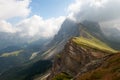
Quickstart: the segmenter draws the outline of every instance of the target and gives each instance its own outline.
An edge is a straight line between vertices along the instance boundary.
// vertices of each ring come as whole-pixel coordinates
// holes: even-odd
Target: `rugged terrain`
[[[40,80],[45,79],[49,74],[48,80],[63,80],[65,79],[70,80],[71,78],[74,79],[79,79],[79,77],[85,73],[87,74],[88,73],[91,71],[95,70],[101,66],[107,60],[114,55],[119,52],[111,48],[119,49],[119,46],[116,46],[119,44],[114,44],[114,42],[109,41],[103,33],[98,23],[96,22],[85,21],[81,23],[77,23],[69,19],[66,19],[61,26],[60,30],[58,32],[51,41],[51,43],[49,40],[44,42],[43,40],[42,44],[38,45],[39,42],[37,41],[34,46],[34,44],[30,44],[27,48],[24,48],[28,51],[29,57],[27,57],[27,63],[26,61],[21,64],[11,68],[0,75],[0,80],[18,80],[19,77],[19,80]],[[10,57],[14,57],[12,56],[13,54],[15,58],[17,54],[18,55],[16,52],[10,52],[11,54]],[[21,58],[24,58],[25,54],[19,54],[20,60],[24,60]],[[6,54],[4,54],[0,56],[6,56]],[[52,68],[52,71],[49,70]],[[5,58],[8,59],[8,57]],[[12,60],[15,61],[17,60]],[[19,59],[18,62],[19,64]],[[53,68],[52,66],[53,63]]]
[[[118,53],[117,51],[111,48],[107,45],[101,41],[96,38],[92,36],[87,32],[83,29],[82,29],[80,37],[75,37],[70,39],[65,46],[63,51],[62,51],[58,54],[56,55],[53,65],[51,73],[48,77],[47,80],[64,80],[68,79],[66,80],[74,79],[81,80],[80,78],[83,74],[94,70],[100,67],[103,63],[104,62],[110,57],[115,54]],[[84,79],[82,80],[87,80],[87,79],[82,78]],[[88,80],[92,80],[93,79],[89,79],[88,77]],[[94,80],[96,80],[95,78]]]

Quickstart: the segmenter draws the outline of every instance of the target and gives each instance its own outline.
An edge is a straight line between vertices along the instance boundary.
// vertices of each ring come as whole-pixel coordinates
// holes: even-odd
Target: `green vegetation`
[[[119,52],[111,48],[107,45],[101,41],[90,35],[89,33],[85,32],[85,33],[87,37],[87,38],[80,36],[82,37],[76,37],[72,40],[79,45],[88,47],[98,50],[109,53],[115,53]]]
[[[59,54],[56,55],[57,58],[61,58],[61,55]]]
[[[22,54],[23,50],[18,50],[20,51],[16,51],[8,53],[3,53],[0,57],[5,57],[14,56],[18,56],[21,52]]]
[[[52,80],[71,80],[73,78],[71,76],[66,73],[60,73],[56,75]]]

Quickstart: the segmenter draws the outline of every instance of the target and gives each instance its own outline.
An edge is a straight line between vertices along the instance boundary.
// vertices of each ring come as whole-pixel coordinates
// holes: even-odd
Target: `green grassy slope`
[[[113,49],[107,45],[103,42],[94,37],[88,33],[84,31],[84,34],[87,36],[85,37],[82,36],[73,38],[73,41],[78,44],[78,45],[83,46],[89,47],[95,49],[105,52],[110,53],[117,53],[118,51]]]

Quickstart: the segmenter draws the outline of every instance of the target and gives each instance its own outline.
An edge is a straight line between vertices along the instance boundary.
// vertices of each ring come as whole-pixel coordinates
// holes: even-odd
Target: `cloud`
[[[97,21],[99,22],[111,20],[115,19],[120,18],[120,0],[75,0],[75,2],[70,5],[69,4],[68,10],[69,14],[68,16],[72,18],[78,20],[76,21],[88,20],[93,21]]]
[[[44,38],[53,37],[58,31],[62,23],[65,19],[64,15],[57,18],[43,19],[41,16],[35,15],[29,18],[26,18],[18,23],[17,23],[13,25],[5,20],[16,17],[27,17],[31,11],[29,5],[31,1],[32,0],[0,0],[0,11],[1,9],[0,16],[0,32],[11,33],[17,34],[18,36],[23,37],[35,37]],[[86,20],[102,22],[110,21],[115,19],[120,18],[120,0],[75,0],[75,2],[69,5],[67,10],[68,12],[68,18],[70,18],[77,21],[81,21]],[[120,29],[117,24],[115,27],[119,29]]]
[[[11,35],[12,37],[23,38],[23,39],[27,37],[27,38],[31,39],[32,38],[49,38],[54,36],[58,31],[61,25],[65,18],[64,16],[59,16],[58,18],[54,18],[44,19],[40,16],[36,15],[30,16],[32,17],[26,18],[30,15],[31,9],[30,11],[30,6],[29,6],[32,0],[0,0],[0,35],[1,35],[0,37],[5,35],[8,36],[6,35]],[[17,23],[13,23],[13,24],[7,21],[8,20],[12,20],[14,18],[20,18],[20,20],[22,20]],[[8,41],[10,38],[11,37],[8,37]]]
[[[102,22],[101,21],[100,26],[103,26],[101,28],[105,34],[105,35],[109,35],[110,36],[111,35],[116,36],[120,36],[119,32],[120,34],[120,19],[115,19],[117,20],[113,20]],[[118,37],[116,38],[120,38],[120,37]],[[108,30],[107,31],[107,29],[108,29]],[[109,31],[110,30],[112,31]],[[116,33],[118,34],[115,34]]]
[[[13,33],[15,33],[17,30],[9,23],[3,20],[1,20],[0,23],[0,32]]]
[[[0,0],[0,20],[3,20],[15,17],[25,17],[29,15],[30,11],[29,5],[31,1],[32,0]]]
[[[101,27],[102,30],[107,37],[108,35],[110,39],[117,40],[119,41],[120,40],[119,36],[120,38],[120,0],[75,0],[75,2],[69,5],[68,8],[68,17],[78,22],[81,22],[85,20],[98,22],[101,26]]]
[[[5,21],[0,21],[0,32],[11,33],[18,34],[18,36],[23,37],[30,37],[45,38],[49,38],[54,36],[58,31],[62,23],[65,19],[65,17],[61,16],[57,18],[52,18],[44,20],[43,18],[37,15],[35,15],[31,17],[23,20],[13,26],[13,25]]]
[[[61,16],[57,18],[52,18],[45,20],[41,17],[36,15],[35,15],[30,18],[24,20],[18,23],[16,26],[19,30],[19,34],[20,32],[22,36],[31,36],[31,37],[35,36],[42,37],[47,37],[45,38],[49,37],[53,37],[58,31],[61,25],[65,18],[66,17]]]

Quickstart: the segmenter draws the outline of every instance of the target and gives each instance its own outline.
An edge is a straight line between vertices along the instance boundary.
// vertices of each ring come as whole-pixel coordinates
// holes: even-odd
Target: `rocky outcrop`
[[[119,65],[120,61],[120,53],[116,54],[115,54],[111,56],[110,55],[108,59],[103,61],[101,66],[96,69],[95,69],[91,71],[89,71],[83,74],[76,76],[76,79],[74,80],[120,80],[120,63]]]
[[[54,77],[55,76],[58,74],[63,72],[66,73],[75,78],[78,76],[79,76],[84,73],[92,70],[95,69],[101,65],[103,61],[107,59],[110,55],[108,56],[109,55],[105,52],[101,52],[103,51],[96,50],[92,48],[83,46],[80,46],[73,41],[73,39],[70,39],[65,46],[63,51],[55,57],[54,62],[51,73],[47,79],[48,80],[52,80]]]

